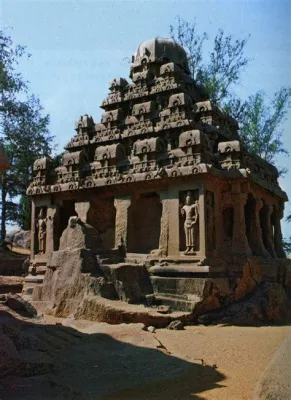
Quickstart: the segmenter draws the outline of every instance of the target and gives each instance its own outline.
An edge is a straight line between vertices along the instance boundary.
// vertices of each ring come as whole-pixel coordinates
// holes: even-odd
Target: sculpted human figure
[[[196,200],[193,204],[193,200],[191,192],[188,192],[186,198],[186,204],[182,207],[181,212],[183,218],[185,218],[184,227],[186,242],[186,249],[184,253],[185,254],[189,254],[194,253],[194,229],[196,222],[197,224],[199,209],[198,210],[199,204],[200,203]]]
[[[44,254],[45,252],[46,232],[47,226],[46,222],[46,218],[44,215],[44,210],[42,207],[39,213],[37,222],[38,236],[38,254]]]

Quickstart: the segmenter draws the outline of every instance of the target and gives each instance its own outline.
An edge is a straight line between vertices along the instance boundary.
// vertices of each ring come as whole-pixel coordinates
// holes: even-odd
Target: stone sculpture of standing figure
[[[47,225],[46,223],[46,219],[44,215],[44,210],[42,207],[39,213],[37,222],[38,236],[38,254],[44,254],[45,252],[46,232]]]
[[[197,201],[196,200],[193,204],[193,198],[191,192],[188,192],[186,198],[186,204],[182,207],[181,212],[183,218],[185,218],[184,227],[186,242],[186,249],[184,253],[185,254],[193,254],[194,252],[194,232],[195,224],[197,223],[199,211],[198,206],[199,208],[199,202]]]

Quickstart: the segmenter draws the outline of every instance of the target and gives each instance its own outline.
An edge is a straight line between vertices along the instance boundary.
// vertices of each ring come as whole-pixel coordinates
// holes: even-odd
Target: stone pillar
[[[56,239],[55,235],[57,234],[56,230],[56,226],[58,215],[59,207],[56,205],[51,205],[47,210],[47,222],[46,243],[46,253],[50,253],[54,251],[55,249],[55,243]]]
[[[33,198],[31,201],[31,257],[30,255],[31,260],[33,260],[35,255],[35,243],[36,225],[35,214],[36,212],[35,201]]]
[[[278,209],[280,210],[274,210],[274,219],[273,223],[274,229],[274,240],[275,250],[278,258],[285,258],[286,256],[282,246],[282,239],[281,222],[280,222],[283,217],[283,208]]]
[[[263,240],[262,231],[260,223],[260,219],[259,214],[263,206],[263,202],[260,198],[259,199],[255,199],[255,212],[251,222],[250,237],[252,248],[254,249],[255,255],[260,255],[266,257],[271,256],[265,247]]]
[[[128,210],[131,204],[131,197],[129,196],[127,197],[116,197],[114,200],[114,204],[116,211],[115,237],[115,248],[116,248],[122,244],[127,248],[128,236]]]
[[[265,227],[266,231],[265,234],[266,242],[266,246],[268,251],[272,257],[276,257],[276,255],[274,243],[273,231],[271,221],[271,215],[273,211],[273,205],[267,204],[264,205],[264,206],[266,210],[266,214]]]
[[[233,253],[244,255],[251,255],[252,252],[249,246],[248,241],[246,234],[245,216],[244,209],[247,199],[247,194],[243,193],[232,193],[232,200],[234,208],[234,217],[233,236],[232,243]]]
[[[221,191],[216,191],[218,192],[214,192],[214,205],[215,225],[215,254],[218,255],[223,254],[224,250],[223,242],[224,234],[223,229],[222,208]]]
[[[157,194],[159,194],[162,207],[161,226],[159,244],[159,252],[161,256],[166,256],[168,253],[169,230],[169,214],[170,202],[169,198],[168,191],[162,191]]]
[[[179,244],[180,240],[179,223],[179,191],[175,189],[169,189],[168,194],[167,206],[168,212],[168,255],[175,256],[179,256]]]
[[[76,202],[75,205],[75,210],[82,222],[87,223],[87,220],[88,214],[91,204],[88,200],[87,202]]]
[[[199,250],[198,255],[203,258],[206,256],[206,231],[205,227],[206,223],[205,212],[205,195],[204,188],[199,191]]]

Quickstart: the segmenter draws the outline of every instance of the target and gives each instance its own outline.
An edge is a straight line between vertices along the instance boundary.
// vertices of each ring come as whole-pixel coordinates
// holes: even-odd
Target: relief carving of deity
[[[186,198],[185,204],[181,210],[182,217],[185,219],[184,224],[184,229],[186,241],[186,249],[184,254],[194,254],[194,247],[195,239],[194,241],[195,229],[195,225],[197,224],[199,212],[199,204],[198,200],[194,202],[191,192],[188,192]]]
[[[45,217],[45,213],[43,208],[42,207],[39,213],[37,223],[38,243],[38,254],[42,255],[43,254],[45,253],[46,233],[47,225],[47,218]]]

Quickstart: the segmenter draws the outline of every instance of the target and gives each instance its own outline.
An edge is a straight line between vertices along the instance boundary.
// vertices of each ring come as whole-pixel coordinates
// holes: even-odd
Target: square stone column
[[[127,196],[123,197],[116,197],[114,200],[114,204],[116,211],[115,235],[115,248],[119,247],[121,245],[125,246],[125,248],[127,248],[128,236],[128,211],[131,204],[131,196]]]
[[[260,255],[266,257],[270,256],[269,252],[267,251],[263,242],[262,229],[261,229],[259,213],[263,206],[263,202],[260,198],[256,198],[258,199],[255,199],[255,209],[254,218],[252,218],[251,225],[250,240],[251,238],[251,245],[254,250],[255,255]]]
[[[204,186],[201,186],[199,190],[199,250],[198,255],[203,259],[206,255],[206,231],[205,227],[206,223],[205,212],[205,193]]]
[[[35,256],[35,243],[36,225],[36,220],[35,211],[36,213],[35,201],[33,198],[31,201],[31,253],[30,257],[32,261],[33,260]]]
[[[87,223],[88,213],[90,209],[91,205],[90,201],[85,201],[80,202],[76,202],[75,205],[75,210],[78,215],[78,216],[82,222]]]
[[[159,255],[162,256],[167,256],[168,252],[169,230],[169,221],[170,211],[169,213],[170,206],[170,202],[168,190],[164,190],[166,191],[162,191],[158,192],[162,206],[161,226],[159,244]]]
[[[251,255],[252,252],[249,246],[248,241],[246,234],[245,216],[244,207],[246,203],[247,199],[247,194],[243,193],[232,193],[231,196],[234,208],[234,217],[233,234],[232,245],[233,249],[233,253],[241,255]]]
[[[180,239],[179,224],[179,189],[168,189],[168,197],[165,201],[165,210],[163,207],[163,213],[162,217],[163,225],[163,232],[165,233],[167,228],[166,236],[167,236],[168,241],[167,254],[171,256],[179,256],[179,243]]]
[[[274,211],[274,220],[273,224],[274,228],[274,241],[275,249],[277,257],[282,258],[286,258],[286,256],[282,245],[283,237],[281,229],[281,220],[283,217],[284,212],[283,207],[282,205],[278,210],[276,208]]]

